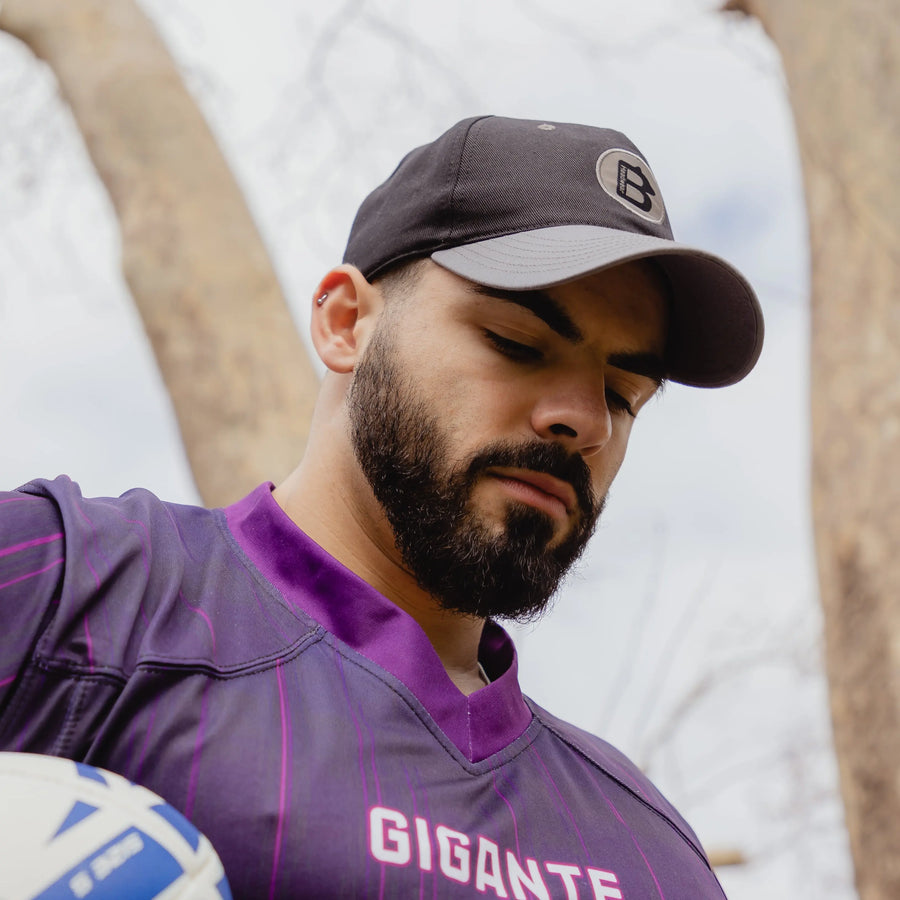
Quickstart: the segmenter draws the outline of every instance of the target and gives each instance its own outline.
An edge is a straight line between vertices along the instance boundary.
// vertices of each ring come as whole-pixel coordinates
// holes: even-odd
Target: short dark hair
[[[402,262],[394,266],[384,273],[377,276],[373,281],[382,291],[386,298],[403,300],[408,298],[418,284],[424,265],[428,259],[424,257]]]

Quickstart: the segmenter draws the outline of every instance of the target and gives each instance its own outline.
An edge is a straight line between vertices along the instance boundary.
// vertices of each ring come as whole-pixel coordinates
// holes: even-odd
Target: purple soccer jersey
[[[213,511],[164,503],[143,490],[115,499],[83,499],[73,482],[60,477],[0,497],[0,749],[62,755],[114,770],[162,795],[209,836],[222,858],[236,898],[591,898],[595,900],[721,900],[723,894],[692,831],[645,777],[612,746],[547,714],[520,693],[514,647],[501,627],[487,624],[479,657],[492,683],[466,698],[453,684],[417,623],[304,535],[278,506],[266,484],[232,507]]]

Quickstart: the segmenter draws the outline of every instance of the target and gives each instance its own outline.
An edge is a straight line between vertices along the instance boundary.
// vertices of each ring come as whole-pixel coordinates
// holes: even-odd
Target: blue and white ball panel
[[[210,842],[181,814],[148,789],[133,784],[118,775],[80,763],[39,755],[0,752],[0,899],[5,900],[167,900],[232,900],[221,863]]]

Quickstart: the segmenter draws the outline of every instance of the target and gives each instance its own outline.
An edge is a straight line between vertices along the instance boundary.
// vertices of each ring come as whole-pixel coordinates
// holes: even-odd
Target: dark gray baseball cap
[[[762,348],[764,328],[760,305],[748,281],[731,264],[711,253],[675,242],[657,181],[644,157],[631,141],[618,131],[574,124],[484,116],[461,121],[432,143],[416,148],[403,159],[393,174],[364,200],[353,223],[344,258],[371,280],[403,262],[424,257],[467,279],[486,286],[511,290],[532,290],[552,287],[627,261],[653,258],[668,278],[671,289],[671,313],[666,352],[667,378],[690,386],[719,387],[738,382],[754,367]]]

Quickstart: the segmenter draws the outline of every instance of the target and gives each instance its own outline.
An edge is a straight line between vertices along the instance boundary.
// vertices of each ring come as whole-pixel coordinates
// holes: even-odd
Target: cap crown
[[[435,251],[495,237],[561,225],[593,225],[672,239],[672,232],[655,178],[634,144],[618,131],[581,125],[487,116],[464,119],[435,141],[412,151],[403,159],[393,174],[362,203],[354,222],[344,258],[370,279],[403,260],[429,255]]]

